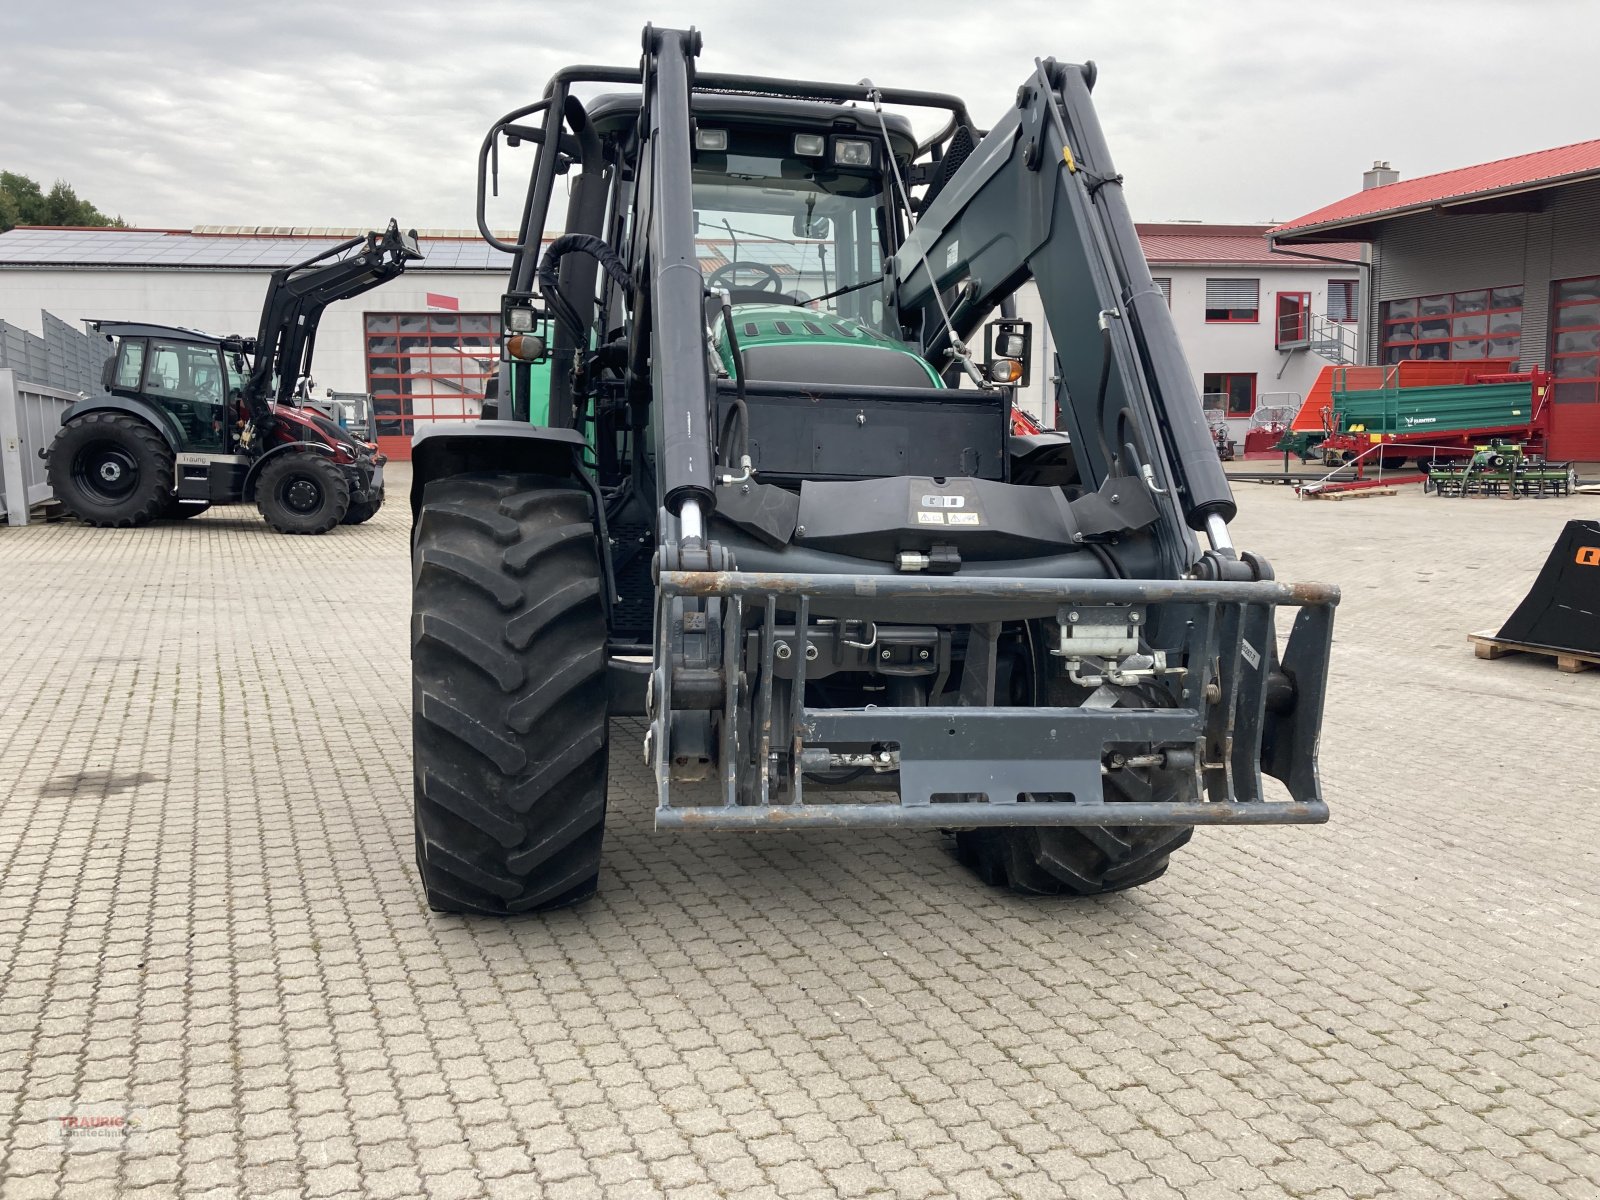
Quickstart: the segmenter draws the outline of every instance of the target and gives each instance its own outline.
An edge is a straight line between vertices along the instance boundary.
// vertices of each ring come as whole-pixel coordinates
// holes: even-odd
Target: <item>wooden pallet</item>
[[[1395,496],[1398,488],[1387,486],[1378,486],[1343,490],[1319,490],[1301,489],[1300,494],[1303,499],[1338,501],[1376,496]]]
[[[1558,669],[1563,672],[1576,674],[1592,668],[1600,667],[1600,655],[1518,642],[1502,639],[1488,632],[1467,635],[1473,644],[1475,656],[1481,659],[1494,660],[1510,654],[1522,653],[1555,659]]]

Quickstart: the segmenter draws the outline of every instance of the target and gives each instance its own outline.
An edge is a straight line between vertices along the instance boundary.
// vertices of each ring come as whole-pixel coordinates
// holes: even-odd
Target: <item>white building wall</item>
[[[1209,373],[1255,373],[1258,402],[1299,404],[1329,361],[1303,349],[1286,354],[1276,348],[1275,317],[1278,292],[1310,292],[1312,313],[1326,317],[1328,284],[1331,279],[1360,279],[1362,271],[1333,264],[1289,267],[1254,265],[1247,267],[1151,264],[1151,275],[1172,280],[1171,310],[1197,390],[1203,391],[1204,376]],[[1029,282],[1017,292],[1018,317],[1034,322],[1034,356],[1030,386],[1019,391],[1018,404],[1031,415],[1053,425],[1055,415],[1048,411],[1054,351],[1036,288]],[[1255,323],[1207,323],[1205,319],[1205,285],[1208,278],[1258,278],[1260,313]],[[1248,419],[1229,421],[1241,445]],[[982,353],[981,332],[973,337],[974,353]]]
[[[1286,267],[1266,266],[1167,265],[1152,263],[1152,276],[1171,278],[1171,309],[1197,389],[1203,391],[1203,376],[1209,373],[1255,373],[1258,403],[1266,396],[1270,402],[1299,404],[1329,361],[1307,350],[1283,351],[1276,349],[1276,307],[1278,292],[1310,292],[1311,313],[1326,317],[1328,284],[1331,279],[1360,279],[1362,271],[1333,264]],[[1258,278],[1260,313],[1255,323],[1208,323],[1205,319],[1205,290],[1207,278]],[[1248,420],[1229,421],[1241,441]],[[1281,400],[1272,393],[1290,393]]]
[[[78,269],[10,269],[0,270],[0,320],[40,333],[43,309],[78,327],[82,318],[139,320],[191,328],[214,334],[255,335],[270,272],[242,270],[187,270],[183,271]],[[318,390],[366,392],[363,314],[370,312],[427,312],[426,293],[457,297],[460,312],[499,312],[505,281],[504,273],[423,271],[413,271],[362,295],[329,307],[321,320],[313,367]]]

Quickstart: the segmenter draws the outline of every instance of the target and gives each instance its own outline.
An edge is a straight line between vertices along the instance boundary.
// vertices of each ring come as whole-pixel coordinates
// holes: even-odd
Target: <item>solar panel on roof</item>
[[[258,270],[293,265],[326,250],[340,241],[335,235],[325,238],[206,235],[137,230],[39,230],[19,229],[0,234],[0,264],[69,264],[75,266],[108,266],[168,268],[214,267]],[[503,270],[508,262],[505,254],[481,242],[455,239],[421,240],[425,257],[412,270]]]

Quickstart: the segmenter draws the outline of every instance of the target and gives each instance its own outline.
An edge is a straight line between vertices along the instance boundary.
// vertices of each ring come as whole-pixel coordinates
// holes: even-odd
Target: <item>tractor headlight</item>
[[[819,134],[797,134],[794,139],[794,155],[801,157],[822,157],[826,150],[826,140],[824,136]]]
[[[835,140],[833,158],[836,165],[850,167],[870,167],[873,163],[873,143],[867,140],[839,138]]]
[[[714,152],[726,152],[728,144],[728,132],[724,129],[697,129],[695,135],[695,145],[698,150]]]
[[[534,315],[531,308],[521,307],[509,307],[506,316],[507,327],[510,332],[522,333],[531,332],[534,327]]]

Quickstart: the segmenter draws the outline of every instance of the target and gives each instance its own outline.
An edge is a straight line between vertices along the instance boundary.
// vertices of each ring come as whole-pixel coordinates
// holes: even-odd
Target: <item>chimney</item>
[[[1375,160],[1371,169],[1363,173],[1363,191],[1397,182],[1399,178],[1399,172],[1391,168],[1390,162],[1382,160]]]

